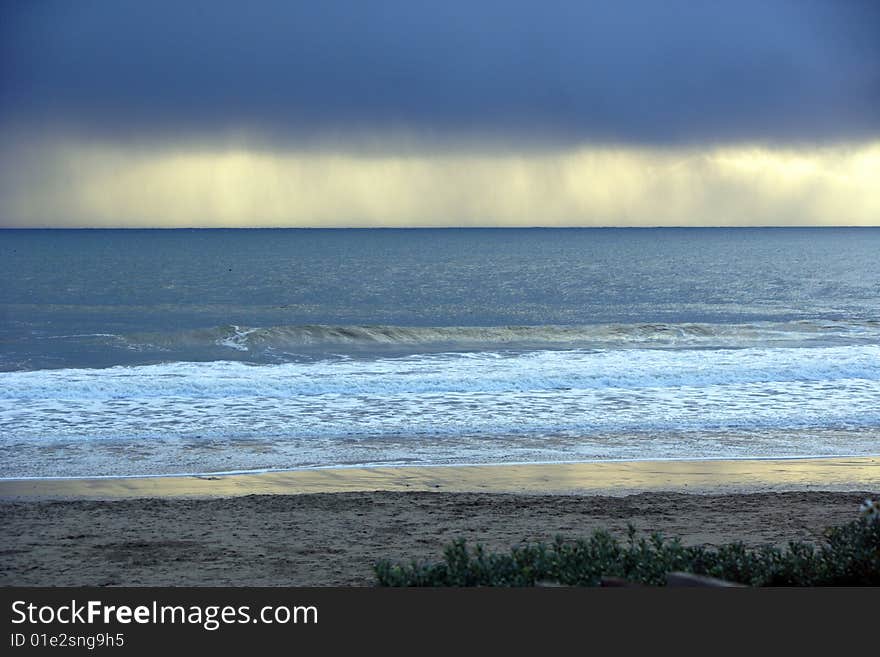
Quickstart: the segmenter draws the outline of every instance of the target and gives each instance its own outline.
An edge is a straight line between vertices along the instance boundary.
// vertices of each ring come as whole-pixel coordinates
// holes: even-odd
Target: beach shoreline
[[[620,496],[652,491],[679,492],[704,494],[802,491],[832,491],[839,492],[880,489],[880,456],[756,459],[656,460],[510,464],[365,467],[346,467],[224,474],[72,478],[29,478],[0,480],[0,500],[107,500],[133,498],[205,498],[279,494],[284,495],[374,491],[403,492],[494,493]]]
[[[0,517],[5,531],[0,557],[0,586],[375,586],[374,563],[384,559],[401,562],[442,560],[443,548],[458,537],[500,552],[524,542],[552,542],[556,536],[579,538],[603,528],[623,539],[630,524],[643,533],[657,532],[680,538],[686,544],[716,545],[737,540],[752,546],[771,544],[783,547],[790,541],[821,542],[825,528],[854,520],[863,499],[880,495],[880,457],[727,461],[647,461],[559,464],[329,469],[197,477],[0,480]]]

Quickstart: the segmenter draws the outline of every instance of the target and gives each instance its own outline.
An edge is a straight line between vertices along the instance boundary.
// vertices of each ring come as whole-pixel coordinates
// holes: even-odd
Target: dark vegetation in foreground
[[[559,536],[553,544],[526,544],[512,548],[510,553],[487,553],[480,545],[470,550],[462,538],[446,546],[444,562],[400,565],[385,560],[376,564],[374,568],[380,586],[533,586],[537,583],[557,583],[563,585],[598,586],[607,578],[618,578],[634,584],[665,586],[668,573],[685,572],[752,586],[880,586],[880,521],[874,516],[865,516],[848,524],[826,530],[824,543],[819,546],[793,541],[783,550],[774,547],[748,548],[737,542],[713,548],[702,546],[683,547],[679,539],[667,539],[656,533],[647,538],[637,537],[635,529],[630,525],[628,540],[622,544],[605,530],[598,530],[588,539],[568,541]]]

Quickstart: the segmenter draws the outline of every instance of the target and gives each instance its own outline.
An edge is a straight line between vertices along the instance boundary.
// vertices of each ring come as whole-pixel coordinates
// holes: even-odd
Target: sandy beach
[[[342,469],[209,477],[1,481],[0,512],[5,535],[0,553],[0,585],[74,586],[79,585],[166,585],[305,586],[374,584],[372,565],[381,558],[403,561],[440,559],[443,546],[457,536],[502,551],[522,541],[551,541],[557,534],[578,538],[602,527],[622,535],[630,522],[640,530],[681,537],[688,544],[716,544],[737,539],[751,545],[802,540],[819,541],[823,528],[854,519],[860,501],[880,493],[880,458],[759,461],[648,462],[430,468]]]

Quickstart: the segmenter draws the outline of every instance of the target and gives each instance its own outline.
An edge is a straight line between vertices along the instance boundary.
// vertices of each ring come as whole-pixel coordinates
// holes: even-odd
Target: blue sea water
[[[880,442],[880,228],[762,229],[87,230],[4,230],[0,239],[0,477],[199,473],[348,465],[532,462],[658,458],[728,458],[879,454]]]

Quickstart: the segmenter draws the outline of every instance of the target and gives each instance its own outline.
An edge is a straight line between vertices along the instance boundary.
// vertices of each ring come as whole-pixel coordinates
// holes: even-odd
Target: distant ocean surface
[[[0,240],[0,477],[75,476],[228,472],[325,466],[580,461],[588,460],[777,457],[880,454],[880,229],[776,229],[80,230],[3,230]]]

